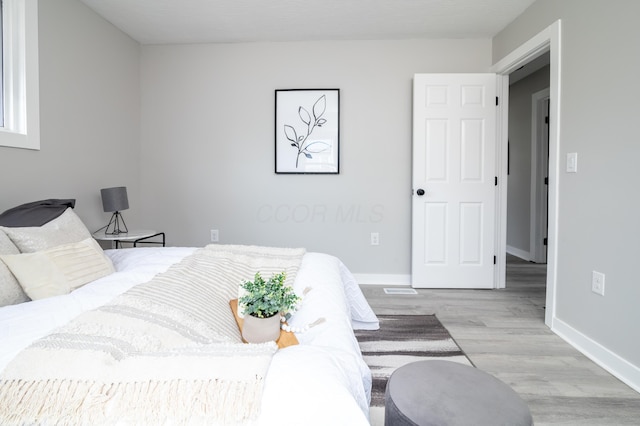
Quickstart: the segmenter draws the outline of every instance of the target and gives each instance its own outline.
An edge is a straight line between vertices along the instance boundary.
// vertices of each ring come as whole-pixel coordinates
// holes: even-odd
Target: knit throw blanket
[[[288,285],[293,282],[304,253],[304,249],[284,249],[244,246],[211,245],[199,250],[146,283],[137,286],[96,310],[85,312],[66,325],[34,343],[19,354],[0,375],[0,424],[78,424],[89,425],[114,424],[249,424],[259,415],[263,383],[272,357],[277,348],[274,342],[263,344],[243,344],[228,302],[237,296],[238,286],[259,272],[265,276],[286,271]]]

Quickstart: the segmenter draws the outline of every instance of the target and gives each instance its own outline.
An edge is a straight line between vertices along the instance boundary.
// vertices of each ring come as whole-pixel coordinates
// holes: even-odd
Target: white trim
[[[504,57],[492,66],[492,71],[503,75],[507,75],[519,68],[523,65],[535,59],[550,50],[550,46],[554,37],[559,37],[561,20],[558,20]]]
[[[532,94],[531,99],[531,171],[530,204],[530,260],[539,263],[546,263],[546,251],[543,242],[546,232],[546,225],[547,203],[546,197],[541,196],[545,193],[543,186],[542,179],[548,166],[546,158],[540,154],[546,153],[546,147],[542,145],[540,135],[543,133],[546,126],[540,115],[540,103],[550,98],[550,90],[547,88]],[[547,114],[545,112],[542,117]]]
[[[555,318],[554,323],[554,332],[594,362],[607,371],[638,392],[640,392],[640,368],[627,361],[592,339],[572,327],[560,319]]]
[[[531,261],[530,253],[524,250],[520,249],[507,245],[506,248],[506,253],[516,256],[522,259],[527,261]]]
[[[3,55],[4,119],[4,127],[0,128],[0,146],[4,146],[40,150],[39,105],[39,72],[38,49],[38,5],[37,0],[3,0]]]
[[[558,240],[558,203],[559,191],[558,187],[559,169],[558,159],[560,146],[560,133],[561,119],[560,115],[561,97],[561,21],[558,20],[500,60],[492,67],[492,71],[502,76],[503,89],[509,73],[546,52],[550,51],[550,95],[551,103],[550,107],[549,164],[549,201],[547,273],[545,322],[552,330],[556,312],[557,248]],[[504,105],[508,102],[501,102],[499,114],[503,117],[498,135],[498,144],[502,145],[502,151],[506,152],[508,140],[508,109]],[[500,250],[506,249],[506,216],[496,219],[502,228],[496,232],[496,248]],[[498,283],[503,283],[505,279],[506,269],[501,263],[498,255]],[[497,170],[499,182],[506,182],[505,166]],[[497,215],[506,214],[505,207],[497,211]],[[507,197],[504,187],[498,196]],[[500,94],[504,99],[508,93],[508,86],[505,93]],[[506,203],[505,197],[501,202]]]
[[[360,284],[383,285],[389,286],[398,285],[411,285],[411,274],[353,274],[356,281]]]
[[[509,79],[507,75],[498,75],[496,77],[497,81],[496,86],[496,93],[499,99],[498,109],[496,115],[496,162],[495,166],[498,179],[498,185],[496,194],[495,209],[495,237],[494,248],[496,259],[496,263],[494,271],[494,288],[501,289],[506,287],[507,217],[508,164],[508,122],[509,100]]]

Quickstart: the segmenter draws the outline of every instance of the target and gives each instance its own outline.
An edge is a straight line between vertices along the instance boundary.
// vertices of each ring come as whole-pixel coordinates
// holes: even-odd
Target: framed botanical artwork
[[[339,174],[339,89],[289,89],[275,91],[275,173],[280,174]]]

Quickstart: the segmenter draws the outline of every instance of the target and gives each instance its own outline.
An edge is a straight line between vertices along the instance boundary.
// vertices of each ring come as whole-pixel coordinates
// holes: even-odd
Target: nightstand
[[[112,248],[121,248],[123,243],[131,243],[135,248],[140,244],[160,244],[165,247],[165,232],[158,232],[154,230],[133,230],[126,233],[115,234],[113,235],[104,233],[104,231],[99,231],[92,234],[95,239],[101,241],[111,241],[112,245]],[[161,241],[147,241],[155,237],[161,237]]]

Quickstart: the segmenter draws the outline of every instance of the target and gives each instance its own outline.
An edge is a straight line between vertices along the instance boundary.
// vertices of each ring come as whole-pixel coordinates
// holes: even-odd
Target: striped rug
[[[384,407],[384,395],[388,378],[395,369],[410,362],[428,359],[445,359],[469,365],[473,365],[435,315],[378,315],[380,323],[380,329],[375,331],[361,330],[356,330],[355,334],[366,362],[371,370],[373,378],[371,407]]]

